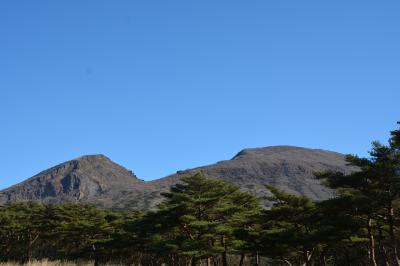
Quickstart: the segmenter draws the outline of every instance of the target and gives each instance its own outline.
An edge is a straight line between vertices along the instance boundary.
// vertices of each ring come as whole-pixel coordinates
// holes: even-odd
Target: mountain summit
[[[51,203],[74,202],[79,202],[90,203],[107,208],[125,208],[128,204],[132,204],[136,207],[146,207],[140,205],[145,201],[141,198],[151,190],[147,183],[137,178],[132,172],[113,162],[104,155],[87,155],[58,165],[42,172],[34,176],[23,182],[13,186],[0,192],[0,201],[5,202],[24,201],[31,200]]]
[[[94,204],[101,207],[112,209],[145,209],[153,207],[163,199],[160,193],[169,189],[169,187],[179,182],[179,177],[202,172],[203,175],[239,185],[244,190],[260,197],[269,193],[265,188],[264,184],[269,184],[298,195],[303,195],[318,201],[331,197],[333,193],[314,178],[314,173],[329,170],[347,173],[356,169],[347,165],[344,154],[329,151],[289,146],[272,146],[272,147],[244,149],[230,160],[222,161],[211,165],[180,171],[175,174],[157,180],[146,182],[137,178],[132,172],[113,162],[103,155],[96,155],[84,156],[61,164],[44,171],[20,183],[0,192],[0,203],[31,200],[50,203],[77,202]]]
[[[306,196],[314,200],[322,200],[333,196],[333,191],[322,185],[320,181],[315,179],[314,174],[317,172],[328,171],[336,171],[346,173],[357,170],[349,166],[345,160],[345,155],[335,152],[318,149],[313,149],[290,146],[270,146],[272,147],[244,149],[230,160],[223,161],[210,165],[183,171],[179,171],[175,174],[159,180],[152,181],[151,184],[159,189],[166,189],[171,185],[179,181],[179,176],[190,175],[199,172],[206,176],[224,180],[225,182],[237,184],[244,190],[258,196],[268,195],[269,191],[265,188],[265,184],[270,184],[293,194]]]

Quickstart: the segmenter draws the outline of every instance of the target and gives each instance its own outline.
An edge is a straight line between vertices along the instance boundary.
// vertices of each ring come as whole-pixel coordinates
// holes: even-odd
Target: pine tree
[[[162,218],[159,227],[159,231],[164,233],[159,240],[171,251],[191,258],[191,264],[196,265],[197,261],[205,258],[210,265],[212,259],[215,259],[216,254],[221,254],[222,265],[227,265],[227,254],[237,252],[243,243],[236,236],[236,230],[243,229],[249,224],[250,218],[256,214],[261,209],[257,199],[247,193],[241,192],[238,186],[230,185],[218,180],[209,179],[198,174],[196,175],[182,178],[182,184],[179,184],[172,188],[170,192],[165,194],[166,202],[160,205],[160,210],[154,215]]]
[[[351,165],[359,167],[360,171],[352,173],[346,175],[341,173],[327,173],[319,174],[318,177],[325,180],[325,182],[329,187],[337,189],[340,197],[349,201],[348,210],[349,214],[356,218],[359,222],[362,228],[365,228],[369,244],[368,253],[371,264],[376,265],[378,264],[376,256],[376,237],[378,234],[382,252],[381,257],[387,263],[393,263],[399,266],[400,262],[398,252],[397,227],[395,213],[395,202],[400,198],[400,148],[399,144],[400,134],[400,130],[391,131],[391,137],[388,145],[384,145],[378,142],[373,142],[370,154],[370,158],[361,158],[357,156],[348,156],[347,160]],[[383,241],[383,230],[387,230],[389,237],[388,241],[388,246],[391,252],[390,256],[387,256]]]
[[[270,210],[265,210],[263,217],[264,221],[261,237],[262,245],[264,249],[264,254],[281,260],[291,265],[290,260],[303,261],[304,265],[310,265],[315,256],[320,243],[322,242],[321,237],[318,209],[316,203],[305,197],[296,196],[283,191],[268,185],[266,186],[274,196],[267,198],[275,203]]]

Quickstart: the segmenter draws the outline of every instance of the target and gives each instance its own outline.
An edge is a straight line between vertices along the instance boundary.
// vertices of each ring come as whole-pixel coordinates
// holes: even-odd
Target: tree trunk
[[[227,253],[226,244],[224,236],[221,236],[221,246],[225,247],[224,248],[224,250],[221,255],[222,262],[222,266],[228,266],[227,259]]]
[[[305,247],[303,247],[303,256],[305,263],[302,265],[306,266],[310,266],[311,264],[313,254],[313,250],[309,250]]]
[[[257,250],[255,256],[256,261],[255,262],[255,266],[259,266],[259,254]]]
[[[323,266],[327,266],[326,255],[328,248],[328,246],[325,246],[322,251],[323,252],[320,252],[319,260],[319,264]]]
[[[32,248],[34,243],[35,243],[39,236],[39,234],[38,234],[34,237],[32,239],[32,234],[30,234],[30,239],[28,243],[26,255],[26,260],[27,262],[31,261],[32,257]]]
[[[221,256],[222,262],[222,266],[228,266],[227,259],[227,254],[228,253],[224,252],[220,255],[223,255]]]
[[[197,262],[195,258],[193,257],[192,256],[191,262],[191,266],[196,266],[197,264]]]
[[[94,253],[94,266],[99,266],[99,264],[98,255],[96,249],[96,247],[93,243],[92,248],[92,249]]]
[[[239,266],[243,266],[245,255],[246,254],[242,253],[241,256],[239,264]]]
[[[282,258],[283,263],[284,262],[289,266],[293,266],[293,265],[288,259],[284,258]]]
[[[322,260],[322,264],[323,266],[327,266],[326,257],[327,256],[323,255]]]
[[[211,257],[208,257],[207,260],[207,266],[211,266]]]
[[[377,264],[375,254],[375,242],[372,230],[372,219],[370,218],[368,218],[367,228],[368,232],[369,246],[369,259],[371,263],[373,266],[377,266]]]
[[[383,244],[383,237],[382,228],[379,224],[378,226],[378,242],[379,250],[383,260],[383,264],[386,266],[390,266],[389,263],[387,255],[386,250]]]
[[[400,262],[398,254],[397,243],[395,235],[394,216],[394,210],[391,204],[391,202],[388,209],[388,220],[389,224],[390,244],[392,249],[395,263],[396,266],[400,266]]]

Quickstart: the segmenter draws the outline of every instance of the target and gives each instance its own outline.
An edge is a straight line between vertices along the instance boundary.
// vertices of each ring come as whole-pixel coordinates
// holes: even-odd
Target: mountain
[[[246,149],[241,151],[235,156],[231,160],[223,161],[210,165],[182,171],[178,171],[176,174],[157,180],[149,182],[157,190],[165,190],[170,186],[178,182],[180,176],[191,175],[199,172],[206,176],[215,178],[241,186],[242,190],[247,191],[258,196],[264,196],[270,194],[264,185],[269,184],[294,194],[306,196],[314,200],[323,200],[332,197],[334,192],[322,185],[320,181],[315,179],[314,173],[326,171],[336,171],[347,173],[358,170],[348,165],[345,160],[345,155],[330,151],[289,146],[274,146],[270,147]]]
[[[333,192],[322,185],[314,177],[313,173],[329,170],[338,171],[347,173],[356,169],[347,165],[343,154],[324,150],[287,146],[274,146],[262,148],[244,149],[230,160],[222,161],[211,165],[180,171],[175,174],[153,181],[146,182],[136,177],[133,173],[102,155],[84,156],[61,164],[40,173],[19,184],[15,185],[0,192],[0,203],[31,200],[51,203],[74,202],[88,203],[111,209],[145,209],[153,207],[162,200],[161,192],[166,191],[173,185],[179,182],[179,177],[197,173],[201,173],[206,176],[223,180],[230,183],[240,185],[243,190],[258,196],[269,194],[263,184],[270,184],[289,192],[310,197],[315,200],[322,200],[333,196]]]
[[[13,186],[0,192],[0,202],[31,201],[38,201],[50,203],[75,202],[80,202],[94,204],[105,208],[114,209],[123,209],[130,205],[136,208],[146,208],[146,199],[151,198],[152,193],[157,193],[153,191],[149,184],[137,178],[132,172],[113,162],[103,155],[92,155],[90,156],[84,156],[61,164],[44,171],[30,178],[23,182]]]

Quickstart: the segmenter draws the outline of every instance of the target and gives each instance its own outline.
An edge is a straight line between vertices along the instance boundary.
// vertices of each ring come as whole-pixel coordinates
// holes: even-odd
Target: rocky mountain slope
[[[314,173],[326,171],[337,171],[345,173],[356,171],[356,168],[347,165],[345,161],[345,155],[330,151],[289,146],[273,146],[273,147],[245,149],[240,152],[230,160],[219,162],[215,164],[183,171],[179,171],[175,174],[149,183],[158,190],[164,190],[179,181],[179,176],[190,175],[199,172],[206,176],[221,179],[227,182],[237,184],[244,190],[258,196],[269,195],[269,191],[265,188],[264,184],[269,184],[294,194],[303,195],[315,200],[322,200],[333,196],[333,191],[323,186],[320,181],[315,179]]]
[[[146,208],[146,199],[155,197],[159,194],[153,190],[149,184],[137,178],[132,172],[113,162],[103,155],[93,155],[89,156],[84,156],[61,164],[44,171],[34,176],[23,182],[6,189],[0,192],[0,202],[31,201],[38,201],[51,203],[74,202],[80,202],[94,204],[106,208],[119,209],[123,209],[130,206],[134,208]],[[152,196],[153,192],[156,196]]]
[[[263,184],[270,184],[295,194],[307,196],[315,200],[325,199],[332,196],[333,192],[322,185],[314,178],[313,173],[329,170],[347,172],[356,170],[346,164],[343,154],[329,151],[288,146],[276,146],[263,148],[247,149],[243,150],[230,160],[219,162],[215,164],[177,172],[177,173],[154,181],[146,182],[139,179],[131,172],[102,155],[84,156],[64,163],[44,171],[25,181],[0,192],[0,203],[29,200],[55,203],[68,202],[78,202],[94,204],[105,208],[116,209],[145,209],[153,207],[163,199],[160,193],[178,182],[180,176],[191,175],[200,172],[206,176],[219,179],[239,185],[244,190],[259,196],[269,194]]]

